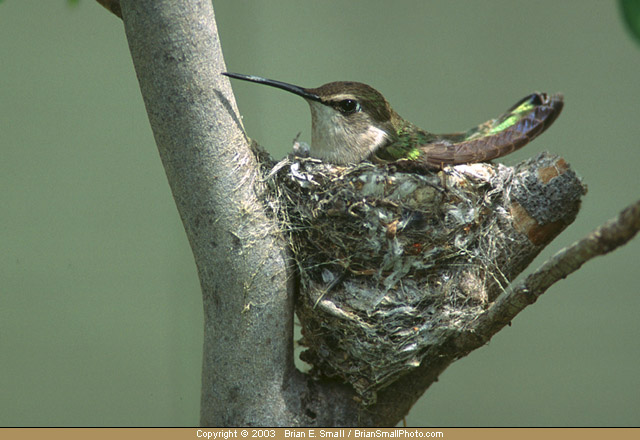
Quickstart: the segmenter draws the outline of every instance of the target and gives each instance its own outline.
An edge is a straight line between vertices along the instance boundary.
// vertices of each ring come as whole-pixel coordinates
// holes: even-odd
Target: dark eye
[[[350,114],[356,112],[360,110],[360,106],[359,103],[355,100],[350,99],[347,99],[340,101],[337,103],[337,107],[342,113],[346,114]]]

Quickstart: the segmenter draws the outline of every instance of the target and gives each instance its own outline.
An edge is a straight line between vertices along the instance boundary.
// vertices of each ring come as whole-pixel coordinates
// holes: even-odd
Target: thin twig
[[[635,236],[640,229],[640,199],[626,208],[616,217],[608,221],[577,242],[555,254],[534,272],[499,296],[491,308],[485,314],[478,318],[474,327],[476,334],[486,341],[508,323],[522,310],[529,305],[534,303],[549,287],[577,270],[585,263],[594,257],[606,254],[625,244]]]

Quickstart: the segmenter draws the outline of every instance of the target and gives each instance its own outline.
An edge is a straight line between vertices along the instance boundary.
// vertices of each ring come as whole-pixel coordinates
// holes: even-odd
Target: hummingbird
[[[508,154],[524,146],[547,129],[559,115],[563,107],[563,94],[532,93],[519,101],[501,115],[463,132],[444,134],[435,134],[420,128],[398,115],[379,91],[364,83],[347,81],[331,82],[316,88],[306,88],[257,76],[223,72],[228,77],[266,85],[284,90],[302,97],[309,103],[312,117],[312,138],[310,156],[338,165],[356,164],[367,160],[375,163],[408,162],[419,168],[440,169],[446,165],[464,164],[488,161]]]

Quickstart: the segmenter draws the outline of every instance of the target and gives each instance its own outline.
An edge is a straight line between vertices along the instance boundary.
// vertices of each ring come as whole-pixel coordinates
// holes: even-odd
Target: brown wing
[[[560,113],[563,107],[563,98],[561,94],[548,95],[544,93],[535,93],[524,98],[498,118],[486,122],[464,133],[460,133],[437,135],[438,140],[420,147],[428,165],[435,167],[466,163],[482,162],[504,156],[524,146],[546,130],[550,126]]]

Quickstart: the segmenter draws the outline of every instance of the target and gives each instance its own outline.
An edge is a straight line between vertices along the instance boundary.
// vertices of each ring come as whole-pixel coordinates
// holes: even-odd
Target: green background
[[[70,9],[64,1],[4,0],[0,12],[0,425],[194,425],[198,424],[202,331],[202,310],[196,269],[156,151],[120,21],[90,0]],[[228,69],[314,87],[336,79],[367,82],[382,92],[400,114],[425,129],[440,132],[463,130],[496,115],[533,90],[565,93],[565,110],[548,133],[502,162],[512,165],[545,149],[564,156],[590,186],[578,219],[532,266],[589,232],[640,195],[640,46],[627,34],[615,2],[592,1],[298,1],[215,1],[216,13]],[[554,287],[483,348],[451,366],[407,416],[408,425],[463,426],[603,426],[640,424],[640,288],[640,239],[610,255],[591,262]],[[285,155],[299,130],[303,140],[310,140],[308,106],[299,98],[276,89],[235,81],[234,86],[247,131],[277,156]]]

